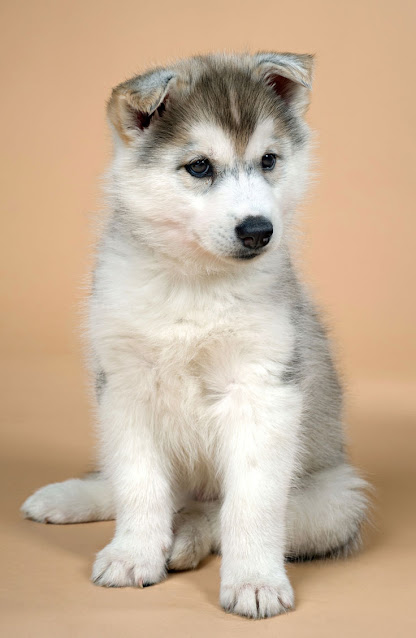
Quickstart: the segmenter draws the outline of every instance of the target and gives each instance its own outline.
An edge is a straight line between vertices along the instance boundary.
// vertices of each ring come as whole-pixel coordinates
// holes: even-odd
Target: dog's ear
[[[165,69],[157,69],[131,79],[114,88],[107,106],[108,117],[118,135],[125,144],[131,144],[143,130],[149,126],[156,113],[161,115],[165,109],[165,104],[170,86],[175,77],[175,72]]]
[[[254,56],[258,65],[255,69],[273,89],[280,98],[294,109],[300,114],[303,115],[309,104],[309,94],[312,84],[313,60],[313,56],[306,54],[278,53],[270,53],[264,52]]]

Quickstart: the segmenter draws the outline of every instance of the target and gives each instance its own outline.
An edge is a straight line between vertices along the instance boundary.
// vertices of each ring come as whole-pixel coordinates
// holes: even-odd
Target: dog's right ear
[[[157,69],[131,79],[114,88],[107,107],[107,113],[111,123],[121,140],[127,145],[131,144],[150,123],[157,111],[160,116],[164,111],[170,85],[175,76],[173,71],[165,69]]]

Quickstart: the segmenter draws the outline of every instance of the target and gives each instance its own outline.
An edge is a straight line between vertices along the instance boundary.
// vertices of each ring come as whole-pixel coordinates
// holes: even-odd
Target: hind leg
[[[220,505],[218,501],[204,502],[192,501],[175,514],[173,531],[174,537],[168,564],[169,569],[176,571],[188,570],[196,568],[200,562],[210,554],[220,552]]]
[[[39,489],[26,500],[21,507],[21,512],[24,517],[41,523],[63,524],[82,523],[115,519],[115,508],[109,483],[97,472],[82,478],[71,479],[47,485]],[[176,513],[174,519],[174,539],[169,562],[170,569],[175,570],[193,569],[210,553],[219,549],[214,542],[219,536],[219,506],[217,502],[203,503],[195,501]]]
[[[60,524],[71,523],[78,523],[94,521],[111,520],[115,518],[115,510],[109,484],[100,474],[93,473],[82,479],[71,479],[61,482],[47,485],[39,489],[25,501],[21,508],[23,516],[39,522]]]
[[[340,556],[349,554],[360,546],[360,528],[365,519],[368,503],[365,494],[366,482],[358,476],[353,468],[346,463],[313,474],[304,480],[301,486],[291,491],[289,499],[287,515],[287,542],[286,555],[289,560],[300,560],[331,556]],[[176,515],[176,528],[169,565],[174,570],[192,569],[211,552],[220,552],[220,502],[216,501],[204,503],[191,503]]]

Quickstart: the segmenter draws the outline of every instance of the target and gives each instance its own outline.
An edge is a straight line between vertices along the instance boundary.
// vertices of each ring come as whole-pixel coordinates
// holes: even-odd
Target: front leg
[[[294,594],[284,568],[285,528],[285,519],[288,495],[295,463],[301,408],[301,401],[298,391],[287,386],[276,387],[252,383],[246,386],[235,386],[227,398],[227,407],[224,411],[224,499],[221,515],[221,537],[222,556],[220,601],[225,610],[248,617],[259,618],[271,616],[290,610],[294,605]]]
[[[133,586],[140,587],[156,583],[164,578],[166,560],[172,540],[171,526],[173,510],[167,465],[163,460],[155,438],[151,420],[151,391],[145,396],[143,390],[144,380],[135,375],[124,378],[120,375],[109,377],[100,401],[100,425],[101,451],[103,467],[112,487],[116,511],[116,531],[113,539],[97,556],[93,569],[92,580],[97,585],[113,587]]]

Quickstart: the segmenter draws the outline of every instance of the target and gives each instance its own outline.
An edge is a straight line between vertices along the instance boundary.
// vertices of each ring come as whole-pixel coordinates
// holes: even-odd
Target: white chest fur
[[[92,298],[90,314],[90,335],[96,363],[123,391],[127,388],[136,393],[138,401],[147,403],[152,424],[162,445],[169,448],[170,456],[191,472],[196,463],[200,465],[214,462],[218,436],[215,416],[218,405],[231,393],[240,388],[264,385],[265,391],[270,383],[276,383],[293,350],[294,329],[290,321],[290,310],[284,300],[279,303],[270,303],[273,279],[269,273],[259,271],[257,277],[214,277],[199,281],[180,280],[144,265],[139,258],[130,260],[111,254],[98,269],[96,288]]]

